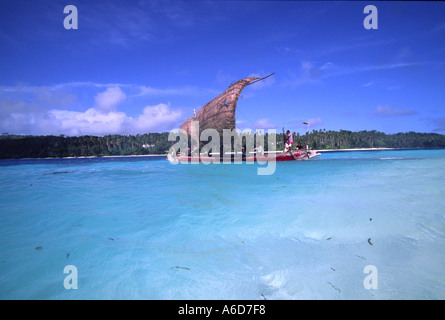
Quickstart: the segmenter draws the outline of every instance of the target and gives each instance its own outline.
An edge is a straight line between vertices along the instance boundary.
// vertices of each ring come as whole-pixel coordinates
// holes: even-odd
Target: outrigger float
[[[197,133],[198,138],[203,130],[210,129],[216,130],[221,137],[224,129],[234,130],[236,122],[235,117],[236,106],[242,90],[247,86],[272,76],[274,73],[264,77],[251,77],[240,80],[232,84],[220,95],[201,108],[197,114],[194,110],[194,116],[186,120],[181,126],[179,130],[191,138],[192,134],[192,124],[197,121],[200,125]],[[170,154],[166,157],[169,161],[190,162],[228,162],[228,159],[233,162],[242,161],[251,162],[284,161],[309,160],[321,154],[314,151],[309,151],[307,144],[307,139],[309,130],[309,126],[306,135],[306,145],[300,149],[291,150],[284,152],[255,152],[243,156],[231,154],[230,158],[227,152],[222,158],[219,153],[212,156],[193,153],[187,155],[183,154]],[[305,121],[303,124],[309,125]]]

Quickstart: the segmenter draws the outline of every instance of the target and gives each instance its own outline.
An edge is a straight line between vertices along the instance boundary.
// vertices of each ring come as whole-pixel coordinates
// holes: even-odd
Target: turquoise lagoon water
[[[264,176],[257,175],[258,164],[248,165],[172,165],[163,158],[58,159],[44,160],[0,160],[0,299],[445,299],[445,150],[387,151],[326,153],[310,161],[277,163],[275,174]],[[69,275],[63,271],[66,265],[76,266],[78,289],[64,289],[64,279]],[[371,275],[377,288],[367,289],[364,284]],[[368,265],[376,267],[370,275],[363,271]]]

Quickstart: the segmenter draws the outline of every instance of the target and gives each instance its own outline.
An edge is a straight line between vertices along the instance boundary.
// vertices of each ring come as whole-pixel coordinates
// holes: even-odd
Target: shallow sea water
[[[379,299],[445,299],[445,293],[445,150],[405,150],[397,151],[342,152],[326,153],[310,161],[277,163],[275,174],[264,176],[257,175],[258,164],[171,165],[165,158],[140,157],[130,158],[11,160],[0,160],[0,299]],[[64,269],[68,264],[77,267],[78,290],[64,288]],[[364,267],[374,265],[377,289],[366,289]]]

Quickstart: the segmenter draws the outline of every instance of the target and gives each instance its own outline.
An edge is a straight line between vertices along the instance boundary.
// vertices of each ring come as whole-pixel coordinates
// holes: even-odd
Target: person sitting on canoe
[[[297,156],[293,153],[291,149],[293,142],[293,136],[290,132],[290,130],[287,130],[285,137],[285,147],[283,151],[283,153],[285,153],[289,152],[289,154],[295,159],[293,160],[298,160],[298,156]]]
[[[262,146],[260,145],[257,147],[253,149],[255,150],[253,150],[256,154],[257,155],[263,156],[264,154],[264,150]]]
[[[298,142],[296,148],[299,149],[303,149],[303,147],[300,142]]]

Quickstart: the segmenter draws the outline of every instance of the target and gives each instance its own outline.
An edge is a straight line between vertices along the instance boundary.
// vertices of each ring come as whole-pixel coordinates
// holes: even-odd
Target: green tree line
[[[165,154],[173,143],[168,141],[168,133],[149,133],[151,134],[123,135],[89,136],[89,135],[75,137],[55,136],[32,136],[10,135],[2,135],[0,139],[0,158],[4,159],[25,158],[69,157],[101,156],[136,155]]]
[[[168,141],[168,132],[163,133],[155,133],[131,135],[81,136],[76,137],[58,136],[43,136],[13,135],[3,134],[0,138],[0,159],[35,158],[60,157],[104,156],[133,155],[166,154],[175,141]],[[337,131],[314,130],[308,134],[307,145],[312,149],[320,150],[327,149],[362,148],[375,148],[379,147],[394,148],[445,148],[445,135],[433,133],[420,133],[412,132],[392,134],[387,134],[373,130],[355,132],[344,130]],[[298,141],[306,145],[306,135],[293,132],[295,145]],[[276,149],[280,150],[283,146],[283,134],[277,134],[275,138],[277,143]],[[267,133],[264,139],[264,149],[269,150]]]
[[[419,133],[411,131],[406,133],[388,134],[374,130],[370,131],[363,131],[355,132],[344,130],[337,131],[313,130],[308,137],[308,144],[310,148],[319,150],[326,149],[338,149],[361,148],[445,148],[445,135],[433,133]],[[305,136],[302,137],[297,135],[293,138],[304,144]]]

